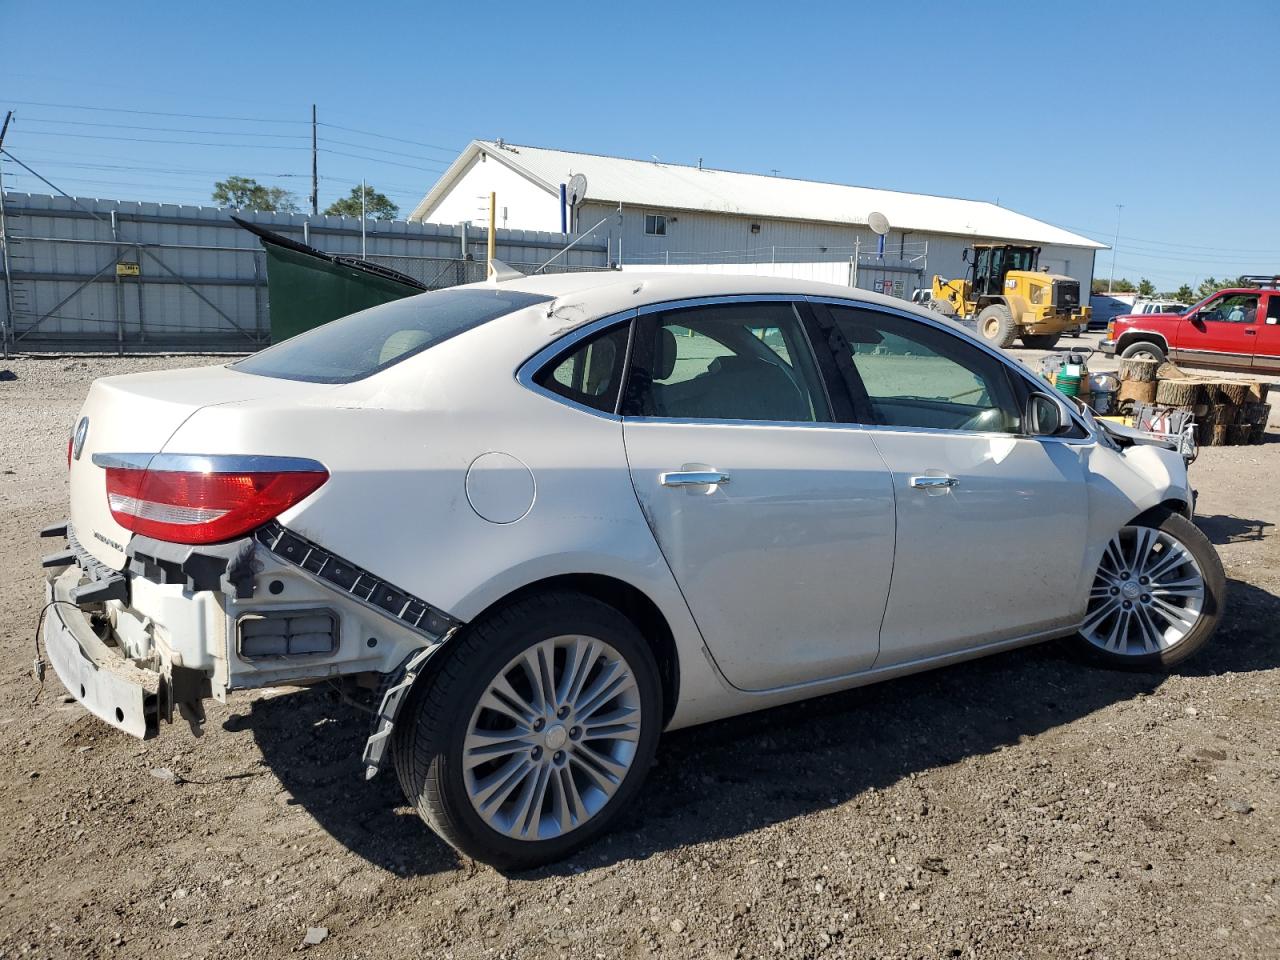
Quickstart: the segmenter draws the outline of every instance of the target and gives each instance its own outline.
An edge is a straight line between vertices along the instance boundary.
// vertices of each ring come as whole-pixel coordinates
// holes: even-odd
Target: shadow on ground
[[[1275,525],[1268,521],[1243,518],[1230,515],[1200,515],[1196,517],[1197,525],[1215,545],[1252,541],[1261,541]]]
[[[1163,675],[1108,671],[1081,663],[1061,644],[1047,644],[666,735],[643,792],[607,835],[568,862],[531,874],[550,875],[752,831],[891,785],[906,776],[999,749],[1159,687]],[[371,782],[361,780],[358,760],[368,728],[368,717],[321,687],[256,702],[249,720],[266,760],[286,788],[336,839],[369,861],[404,877],[456,868],[458,858],[421,823],[405,801],[390,769]],[[1280,619],[1280,599],[1244,582],[1229,581],[1229,611],[1212,646],[1177,672],[1197,676],[1280,667],[1280,642],[1258,626]]]

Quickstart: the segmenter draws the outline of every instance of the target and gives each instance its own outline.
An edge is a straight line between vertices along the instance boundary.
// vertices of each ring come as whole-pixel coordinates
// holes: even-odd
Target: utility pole
[[[9,329],[13,322],[13,308],[14,304],[5,212],[4,189],[2,171],[0,169],[0,254],[3,258],[3,269],[5,285],[6,311],[3,323],[0,323],[0,342],[5,360],[9,358]],[[2,150],[5,135],[13,112],[9,110],[0,129],[0,157],[3,157]]]
[[[318,175],[317,152],[317,116],[316,105],[312,104],[312,112],[311,131],[312,135],[311,152],[311,170],[312,184],[310,200],[312,216],[318,216]]]
[[[366,180],[362,179],[361,186],[361,260],[367,259],[366,250],[367,202],[366,204],[367,192]]]
[[[494,274],[493,261],[495,257],[496,247],[496,238],[495,234],[496,224],[496,193],[492,191],[489,195],[489,206],[488,210],[487,273],[491,279]]]
[[[1112,258],[1111,273],[1108,285],[1108,294],[1112,293],[1115,276],[1116,256],[1116,250],[1118,245],[1120,226],[1120,216],[1123,208],[1123,204],[1116,204],[1117,214],[1117,222],[1115,238],[1113,245],[1113,253]]]

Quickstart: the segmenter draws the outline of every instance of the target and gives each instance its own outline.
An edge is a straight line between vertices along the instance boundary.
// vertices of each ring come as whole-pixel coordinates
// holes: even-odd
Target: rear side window
[[[373,307],[333,321],[271,347],[230,366],[234,369],[254,375],[319,383],[348,383],[368,377],[450,338],[499,317],[552,298],[515,291],[462,288],[430,292]]]
[[[795,422],[826,422],[832,419],[822,382],[795,306],[787,302],[719,304],[645,315],[638,319],[626,392],[621,405],[622,416],[709,420]]]
[[[535,375],[534,382],[543,388],[576,403],[609,413],[615,412],[622,376],[630,325],[624,324],[606,331],[576,345],[543,368]]]

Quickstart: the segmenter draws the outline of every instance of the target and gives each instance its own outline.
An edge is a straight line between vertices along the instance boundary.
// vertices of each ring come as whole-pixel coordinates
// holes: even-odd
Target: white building
[[[676,268],[810,276],[908,296],[918,287],[929,287],[932,274],[954,277],[965,274],[964,248],[975,241],[1007,241],[1041,246],[1040,266],[1076,278],[1087,292],[1093,277],[1095,251],[1106,245],[992,203],[603,156],[476,140],[461,153],[413,211],[410,220],[439,223],[484,222],[488,193],[495,192],[498,227],[544,231],[593,232],[593,239],[607,241],[611,259],[627,269]],[[867,224],[873,211],[885,215],[890,229],[882,244]],[[586,192],[573,203],[572,185],[584,179]],[[570,195],[562,206],[562,185]]]

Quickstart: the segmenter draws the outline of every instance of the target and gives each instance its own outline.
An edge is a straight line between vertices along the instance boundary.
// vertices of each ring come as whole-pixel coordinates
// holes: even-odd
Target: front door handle
[[[958,481],[956,478],[949,476],[912,476],[910,479],[910,485],[914,488],[930,489],[939,488],[951,488],[957,485]]]
[[[730,478],[728,474],[716,471],[677,471],[660,474],[660,483],[665,486],[715,485],[729,482]]]

